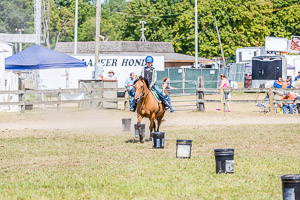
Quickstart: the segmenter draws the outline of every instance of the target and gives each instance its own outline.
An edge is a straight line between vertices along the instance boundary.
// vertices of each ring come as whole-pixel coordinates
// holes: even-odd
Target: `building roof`
[[[99,49],[100,53],[107,53],[130,52],[145,52],[166,53],[174,53],[174,49],[171,43],[169,42],[151,42],[129,41],[101,41],[100,44]],[[95,50],[95,42],[91,41],[93,42],[78,42],[77,47],[78,45],[77,53],[80,54],[94,54]],[[58,51],[72,54],[74,51],[74,42],[58,42],[56,45],[55,50]]]
[[[164,56],[166,62],[191,62],[191,63],[195,61],[195,58],[196,57],[178,53],[175,53],[171,42],[152,42],[130,41],[100,41],[99,53],[103,55],[103,54],[108,55],[128,55],[145,56],[149,55],[156,56],[154,55],[160,56]],[[78,42],[77,47],[77,55],[94,55],[95,51],[95,42],[94,41],[90,42]],[[67,54],[72,55],[74,51],[74,42],[58,42],[56,45],[55,50]],[[199,62],[215,62],[209,59],[198,57]]]

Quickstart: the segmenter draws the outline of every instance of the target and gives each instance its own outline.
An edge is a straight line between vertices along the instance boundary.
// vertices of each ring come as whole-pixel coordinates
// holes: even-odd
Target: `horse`
[[[153,93],[149,90],[148,82],[145,81],[143,77],[139,77],[134,83],[135,92],[135,96],[134,98],[137,103],[137,124],[139,135],[140,142],[143,143],[144,141],[144,136],[142,133],[141,128],[141,124],[142,120],[144,117],[149,119],[150,121],[150,127],[149,125],[150,132],[150,136],[149,140],[152,140],[152,134],[153,130],[159,132],[159,128],[160,126],[165,113],[165,110],[163,104],[158,102],[155,97]],[[156,127],[155,118],[157,121],[157,129]]]

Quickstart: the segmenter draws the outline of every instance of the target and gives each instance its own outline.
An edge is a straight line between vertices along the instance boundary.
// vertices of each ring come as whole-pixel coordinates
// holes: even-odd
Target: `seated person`
[[[286,81],[288,84],[287,88],[292,88],[292,78],[290,77],[288,77]]]
[[[283,89],[286,89],[291,87],[290,82],[290,81],[288,78],[286,81],[282,81],[282,83],[281,84]]]
[[[278,79],[274,81],[273,86],[275,88],[282,88],[282,85],[283,81],[281,77],[278,77]],[[266,97],[263,99],[268,100],[269,100],[269,93],[266,93]]]
[[[279,77],[278,80],[275,80],[273,86],[273,87],[278,88],[282,88],[282,83],[283,81],[281,77]]]
[[[286,114],[287,114],[289,108],[289,114],[293,114],[293,110],[296,105],[293,103],[283,103],[282,109],[283,107],[283,113]],[[282,98],[284,99],[291,100],[295,100],[295,95],[294,95],[289,92]]]

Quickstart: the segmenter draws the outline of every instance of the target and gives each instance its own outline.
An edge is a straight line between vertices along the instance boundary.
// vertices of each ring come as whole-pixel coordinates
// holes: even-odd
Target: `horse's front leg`
[[[138,115],[137,128],[138,126],[139,138],[141,143],[144,143],[144,135],[142,133],[141,123],[142,121],[142,116],[140,115]]]
[[[155,113],[154,115],[153,113],[150,119],[150,124],[149,128],[150,130],[150,134],[149,141],[152,141],[152,134],[153,130],[156,131],[155,117]]]

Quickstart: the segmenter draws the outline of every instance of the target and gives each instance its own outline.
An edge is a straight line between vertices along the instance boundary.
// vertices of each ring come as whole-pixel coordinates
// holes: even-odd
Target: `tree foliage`
[[[198,0],[198,30],[199,56],[210,58],[221,56],[217,34],[215,29],[214,16],[216,18],[225,56],[229,57],[235,54],[235,49],[240,47],[263,46],[264,40],[266,36],[289,37],[300,34],[300,7],[299,0]],[[124,0],[107,0],[102,4],[101,17],[101,29],[100,33],[107,40],[123,40],[138,41],[141,37],[141,25],[140,21],[147,21],[145,35],[148,41],[172,42],[176,52],[194,55],[195,51],[195,25],[194,0],[133,0],[128,2]],[[74,41],[74,30],[75,0],[42,0],[43,4],[43,19],[44,37],[49,46],[54,47],[57,41]],[[15,33],[15,28],[24,28],[26,33],[33,33],[33,0],[6,0],[0,2],[0,32],[11,33]],[[78,27],[78,41],[95,41],[96,0],[79,0]]]
[[[27,4],[27,0],[1,0],[0,3],[0,33],[16,33],[16,29],[24,29],[25,34],[26,33],[30,33],[33,29],[33,23],[30,21],[33,21],[33,12],[30,8],[30,5]]]

